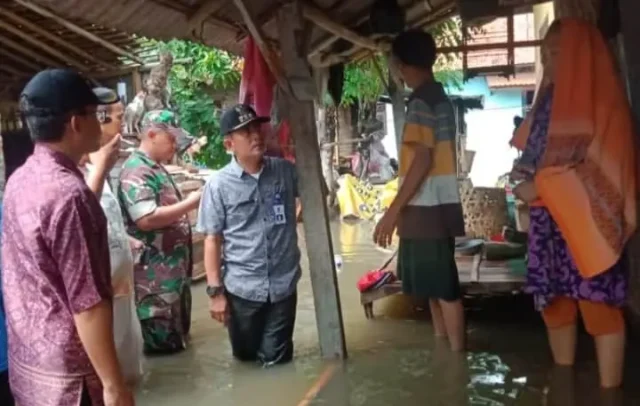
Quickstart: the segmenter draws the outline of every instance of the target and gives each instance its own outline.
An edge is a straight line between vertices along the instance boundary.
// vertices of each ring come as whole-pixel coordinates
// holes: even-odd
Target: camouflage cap
[[[175,136],[178,152],[183,153],[187,149],[195,142],[195,138],[185,130],[178,125],[176,114],[169,110],[153,110],[146,113],[143,118],[141,124],[142,128],[157,127],[167,130],[170,133]]]
[[[143,118],[141,122],[141,127],[145,128],[150,126],[159,125],[163,127],[168,127],[179,128],[177,122],[176,114],[169,110],[153,110],[146,113]]]

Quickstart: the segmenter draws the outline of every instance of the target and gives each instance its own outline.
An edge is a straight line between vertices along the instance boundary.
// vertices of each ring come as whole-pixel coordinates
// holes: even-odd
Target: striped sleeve
[[[403,140],[403,144],[420,144],[429,148],[434,148],[436,142],[434,129],[436,128],[437,118],[431,108],[423,101],[417,98],[410,101],[408,105]]]

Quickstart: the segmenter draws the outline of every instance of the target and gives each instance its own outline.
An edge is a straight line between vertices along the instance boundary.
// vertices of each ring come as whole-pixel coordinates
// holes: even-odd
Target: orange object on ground
[[[631,114],[625,92],[611,58],[605,57],[610,51],[596,27],[577,19],[562,19],[560,53],[554,80],[554,95],[546,151],[535,178],[535,183],[540,200],[535,205],[541,204],[547,208],[560,229],[580,273],[585,278],[591,278],[611,268],[620,258],[624,245],[636,229],[636,182],[635,145]],[[531,128],[532,114],[516,131],[512,145],[523,151]]]
[[[542,315],[545,322],[548,328],[552,329],[564,327],[577,323],[577,313],[579,308],[587,332],[593,336],[598,336],[614,334],[623,332],[625,327],[623,314],[620,308],[601,303],[586,301],[579,301],[566,297],[557,297],[543,310]]]

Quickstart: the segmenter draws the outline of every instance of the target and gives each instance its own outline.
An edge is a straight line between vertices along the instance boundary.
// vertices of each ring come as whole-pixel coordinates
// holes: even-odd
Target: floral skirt
[[[560,296],[603,303],[620,307],[624,305],[626,300],[628,285],[626,270],[622,259],[607,271],[592,278],[586,279],[581,276],[574,262],[568,247],[557,225],[546,208],[538,207],[531,207],[530,212],[530,219],[528,249],[527,282],[525,289],[527,293],[533,294],[537,310],[541,310],[551,302],[554,297]]]

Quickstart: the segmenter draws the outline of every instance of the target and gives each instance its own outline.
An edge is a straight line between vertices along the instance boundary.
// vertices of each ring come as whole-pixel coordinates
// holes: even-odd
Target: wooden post
[[[387,58],[389,66],[389,95],[391,99],[396,143],[397,152],[400,153],[402,133],[404,128],[406,109],[404,84],[392,73],[391,59]]]
[[[637,46],[637,39],[640,35],[640,26],[637,21],[637,17],[640,10],[640,3],[636,0],[618,0],[621,26],[621,57],[622,71],[627,75],[625,79],[635,121],[637,143],[640,147],[640,91],[640,51]],[[632,324],[635,333],[640,333],[640,232],[636,231],[627,247],[629,274],[629,306],[632,312]],[[640,213],[640,199],[638,199],[637,212]],[[637,152],[640,148],[636,148]]]
[[[133,96],[132,101],[138,93],[144,90],[143,85],[141,73],[139,69],[134,69],[132,72],[132,80],[133,92]]]
[[[297,2],[284,4],[278,14],[279,37],[286,80],[291,87],[291,92],[285,94],[284,101],[291,125],[291,131],[295,139],[296,164],[298,172],[303,212],[304,227],[314,299],[320,347],[323,358],[346,358],[347,354],[338,285],[327,209],[323,192],[323,184],[314,103],[317,99],[315,83],[304,51],[297,42],[300,38],[299,33],[303,26],[301,11]]]

